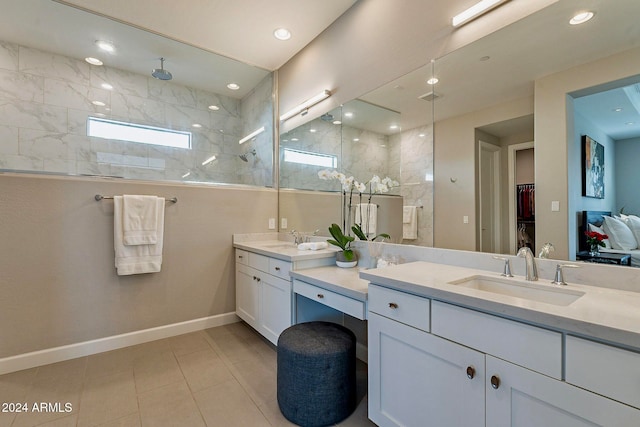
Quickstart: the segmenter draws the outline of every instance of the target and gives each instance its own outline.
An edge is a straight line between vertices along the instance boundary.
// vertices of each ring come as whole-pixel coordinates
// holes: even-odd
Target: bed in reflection
[[[593,231],[607,235],[609,238],[604,240],[605,246],[599,248],[600,253],[606,258],[608,254],[615,255],[625,254],[630,256],[629,266],[640,267],[640,218],[635,215],[614,215],[609,211],[582,211],[582,217],[581,226],[579,232],[579,252],[577,258],[581,259],[581,255],[586,253],[590,250],[587,240],[586,231]],[[621,257],[611,257],[611,264],[626,264],[626,259]],[[595,260],[585,257],[582,259],[594,261]]]

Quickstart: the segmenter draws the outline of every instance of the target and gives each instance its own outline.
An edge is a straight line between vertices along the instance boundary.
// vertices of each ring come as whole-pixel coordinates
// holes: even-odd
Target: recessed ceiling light
[[[209,105],[208,108],[209,109],[213,111],[218,111],[219,109],[220,108],[216,105]]]
[[[234,83],[230,83],[226,86],[230,89],[233,90],[237,90],[241,87],[238,84]]]
[[[299,139],[294,137],[294,138],[291,139],[291,141],[295,142],[299,140]]]
[[[202,128],[202,125],[198,123],[193,123],[192,126],[194,128]]]
[[[287,40],[291,38],[291,34],[289,30],[285,28],[279,28],[274,31],[274,36],[279,40]]]
[[[311,133],[315,133],[316,131],[317,130],[313,128],[311,129],[310,130]]]
[[[102,83],[101,86],[103,89],[110,90],[114,89],[113,88],[113,86],[111,84],[107,83]]]
[[[380,147],[386,148],[386,145],[385,144],[381,144]]]
[[[101,101],[95,100],[96,101],[92,101],[92,104],[96,106],[100,106],[101,107],[106,105],[105,103]]]
[[[578,25],[586,22],[593,18],[594,14],[595,13],[588,11],[584,11],[586,12],[581,12],[572,17],[569,22],[572,25]]]
[[[104,51],[109,53],[113,53],[115,50],[115,46],[111,42],[100,40],[98,40],[95,42],[98,47],[99,48]]]
[[[351,112],[345,112],[344,115],[344,117],[348,118],[352,118],[354,114]]]
[[[418,136],[422,138],[423,138],[427,135],[424,133],[420,133]]]
[[[339,120],[334,120],[332,123],[335,125],[340,125],[343,123]]]
[[[439,79],[435,77],[433,77],[427,80],[427,84],[432,85],[434,85],[439,82]]]
[[[633,125],[636,123],[634,122],[626,122],[625,125]]]
[[[353,138],[353,142],[358,142],[361,140],[358,138]]]
[[[619,107],[615,108],[612,110],[615,112],[619,112],[623,111],[623,108]]]
[[[394,130],[398,129],[399,126],[395,124],[391,125],[389,127],[390,130]]]
[[[96,58],[92,57],[86,57],[85,60],[88,63],[92,65],[101,66],[103,65],[103,62],[100,60]]]

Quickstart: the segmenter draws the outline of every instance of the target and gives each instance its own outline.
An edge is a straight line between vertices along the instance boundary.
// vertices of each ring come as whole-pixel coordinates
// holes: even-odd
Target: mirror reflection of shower
[[[256,157],[256,151],[257,150],[253,149],[252,150],[246,153],[239,155],[239,157],[242,161],[247,162],[248,162],[248,156],[250,155],[254,155],[252,156]]]

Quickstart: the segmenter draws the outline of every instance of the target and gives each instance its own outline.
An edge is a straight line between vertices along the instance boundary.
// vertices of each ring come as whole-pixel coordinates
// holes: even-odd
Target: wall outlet
[[[273,230],[276,228],[276,222],[275,218],[269,218],[268,223],[268,229]]]
[[[464,224],[468,224],[469,222],[469,217],[467,216],[463,216],[463,222]]]
[[[287,218],[281,218],[281,229],[287,229],[288,225],[288,223]]]
[[[558,201],[552,201],[551,204],[551,211],[556,212],[558,212],[560,209],[560,202]]]

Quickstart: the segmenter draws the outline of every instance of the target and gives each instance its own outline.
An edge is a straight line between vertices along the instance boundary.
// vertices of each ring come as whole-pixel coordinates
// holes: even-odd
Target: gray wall
[[[640,182],[640,171],[638,163],[640,159],[640,138],[620,140],[615,142],[615,169],[616,191],[616,212],[623,208],[625,213],[630,214],[640,215],[640,193],[637,188]]]

